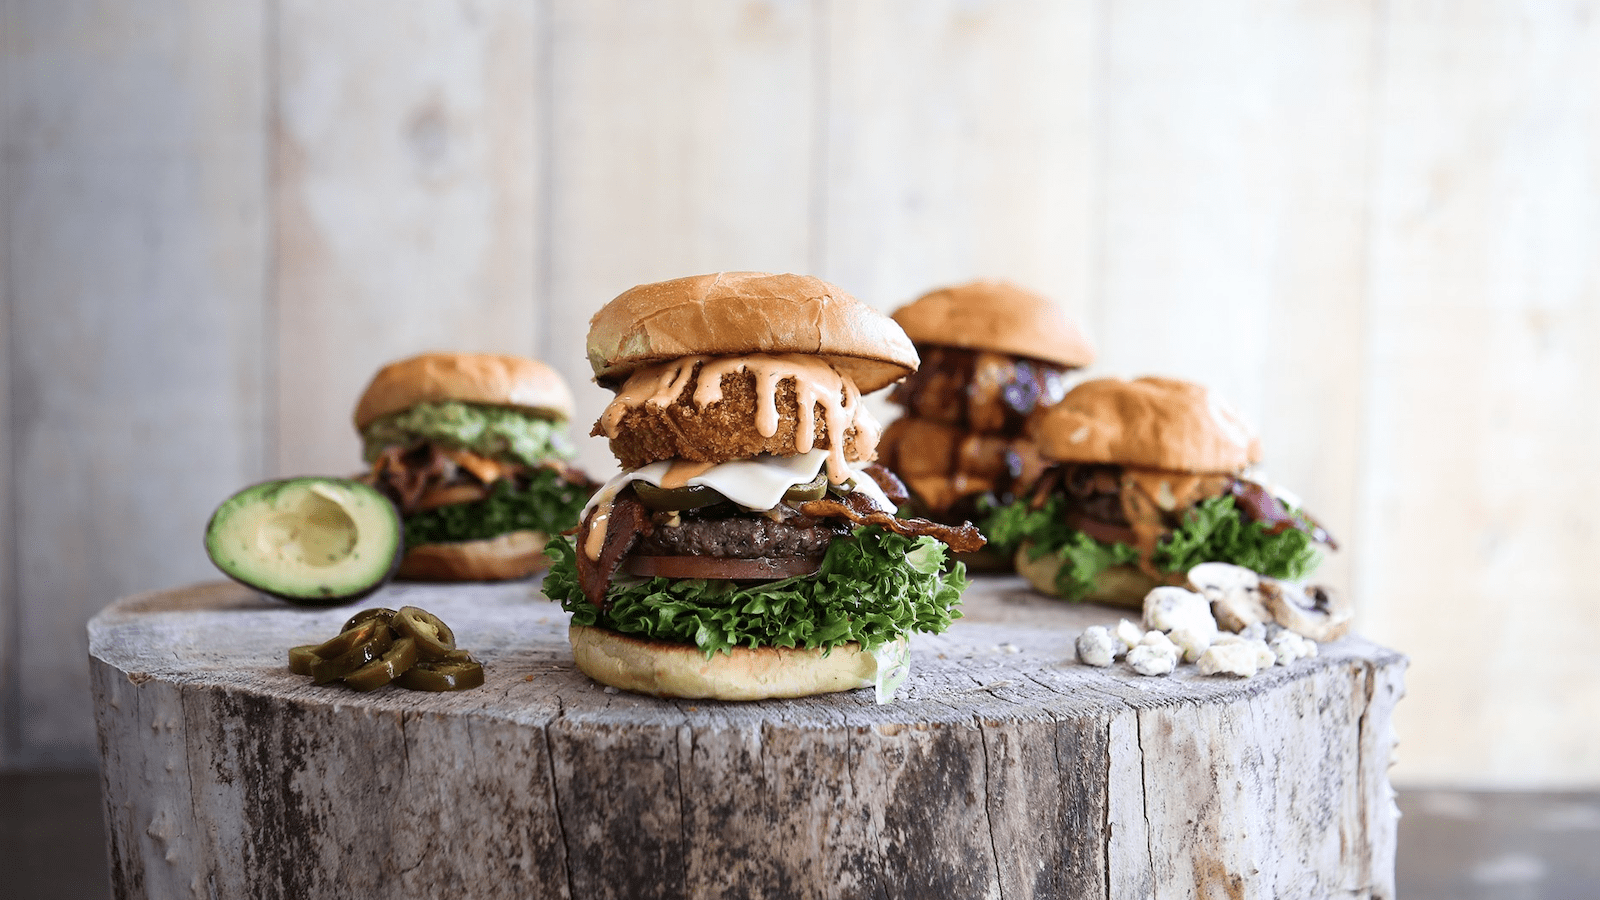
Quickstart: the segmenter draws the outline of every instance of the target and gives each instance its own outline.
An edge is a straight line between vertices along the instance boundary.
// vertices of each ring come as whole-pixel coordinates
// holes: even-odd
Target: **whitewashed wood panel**
[[[212,572],[198,543],[206,518],[220,498],[261,473],[263,287],[266,207],[264,16],[262,4],[167,0],[135,4],[86,0],[7,3],[0,78],[7,85],[0,113],[0,155],[5,168],[3,218],[10,339],[8,440],[15,482],[9,509],[17,553],[4,574],[15,593],[17,638],[7,659],[7,765],[93,765],[95,744],[87,682],[85,622],[100,606],[131,591],[192,580]]]
[[[935,287],[982,277],[1008,278],[1048,295],[1080,321],[1089,309],[1094,265],[1100,13],[1102,5],[1088,0],[897,1],[878,3],[841,3],[830,6],[826,45],[827,110],[824,122],[820,273],[885,311],[892,309]]]
[[[1354,524],[1355,460],[1359,443],[1365,235],[1364,223],[1372,96],[1376,74],[1376,4],[1299,0],[1290,3],[1238,0],[1200,5],[1129,0],[1110,4],[1106,25],[1103,213],[1098,225],[1104,263],[1091,323],[1104,349],[1100,368],[1115,375],[1168,374],[1209,383],[1262,430],[1266,472],[1295,491],[1335,534],[1348,538]],[[1330,555],[1316,578],[1342,588],[1347,585],[1350,553]]]
[[[1600,586],[1592,564],[1600,543],[1600,354],[1600,52],[1600,3],[1511,4],[1480,1],[1395,4],[1390,14],[1374,198],[1368,407],[1358,571],[1368,633],[1408,650],[1414,663],[1397,719],[1403,746],[1396,776],[1413,784],[1600,785],[1600,691],[1594,687],[1592,654],[1577,646],[1600,615]]]
[[[795,0],[661,4],[606,0],[553,0],[551,22],[549,206],[544,354],[572,383],[578,409],[574,425],[583,465],[597,475],[617,469],[604,439],[584,437],[612,394],[593,385],[584,347],[590,317],[601,305],[635,284],[719,270],[810,271],[817,90],[815,4]]]
[[[539,339],[537,204],[540,142],[538,5],[516,0],[427,0],[423,2],[284,0],[278,10],[275,39],[274,184],[276,353],[274,473],[343,473],[360,468],[359,445],[349,416],[373,370],[386,361],[431,349],[533,354]]]
[[[20,744],[20,717],[16,662],[9,650],[20,643],[17,621],[20,609],[14,560],[15,521],[12,488],[12,433],[10,377],[12,329],[10,325],[12,302],[10,283],[12,234],[15,227],[7,210],[12,208],[16,183],[13,179],[8,125],[12,111],[23,102],[18,77],[12,72],[12,62],[18,52],[22,34],[19,10],[10,4],[0,4],[0,771],[11,766]]]

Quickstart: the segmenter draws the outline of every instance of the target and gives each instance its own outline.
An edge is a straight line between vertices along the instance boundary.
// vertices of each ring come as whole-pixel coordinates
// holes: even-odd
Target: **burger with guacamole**
[[[566,461],[573,455],[564,431],[573,408],[570,391],[557,372],[539,361],[515,356],[459,353],[429,353],[394,362],[379,369],[361,397],[353,415],[370,469],[364,479],[394,500],[402,515],[405,551],[398,577],[438,581],[502,580],[526,577],[549,565],[544,550],[550,536],[572,527],[595,485]]]
[[[1030,422],[1029,431],[1049,465],[1030,495],[998,510],[986,525],[991,541],[1015,551],[1016,568],[1040,591],[1068,599],[1138,605],[1153,586],[1182,583],[1189,568],[1204,562],[1230,562],[1274,578],[1300,581],[1319,564],[1318,544],[1336,549],[1334,538],[1290,494],[1257,478],[1250,469],[1260,458],[1260,440],[1228,403],[1201,385],[1168,378],[1147,377],[1128,380],[1105,378],[1083,382]]]
[[[947,568],[946,545],[973,550],[983,543],[975,529],[898,517],[895,504],[905,498],[897,479],[873,462],[880,429],[860,399],[915,370],[918,356],[898,325],[831,284],[808,276],[734,272],[684,278],[634,287],[604,306],[592,319],[587,352],[598,383],[617,392],[592,432],[608,440],[624,470],[591,498],[572,541],[551,542],[553,563],[543,590],[573,614],[570,635],[576,665],[590,677],[617,688],[662,696],[740,700],[800,696],[877,685],[882,699],[906,670],[909,633],[942,631],[951,623],[965,580],[962,567]]]

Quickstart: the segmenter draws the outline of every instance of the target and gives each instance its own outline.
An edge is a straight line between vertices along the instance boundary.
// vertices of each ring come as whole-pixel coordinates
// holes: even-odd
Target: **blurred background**
[[[1319,577],[1353,596],[1360,632],[1411,655],[1395,782],[1405,788],[1600,790],[1600,696],[1593,665],[1600,598],[1600,3],[1595,0],[954,0],[650,2],[643,0],[0,0],[0,770],[91,769],[98,760],[85,665],[85,621],[115,597],[216,577],[199,543],[210,510],[238,487],[267,477],[360,469],[350,408],[378,364],[427,349],[535,354],[566,373],[579,399],[575,434],[593,474],[614,467],[602,441],[585,437],[607,394],[590,383],[583,347],[591,312],[634,283],[730,268],[814,273],[886,311],[934,287],[978,277],[1006,277],[1052,297],[1099,345],[1098,374],[1170,374],[1210,383],[1260,426],[1268,469],[1344,540]]]

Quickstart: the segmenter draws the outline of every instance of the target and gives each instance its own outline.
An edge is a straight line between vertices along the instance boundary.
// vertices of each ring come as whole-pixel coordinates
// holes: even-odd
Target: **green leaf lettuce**
[[[1151,560],[1157,571],[1181,573],[1202,562],[1219,561],[1244,566],[1269,577],[1297,580],[1310,573],[1321,560],[1308,534],[1291,528],[1275,535],[1268,532],[1264,525],[1241,518],[1232,496],[1225,495],[1202,501],[1186,513],[1182,524],[1158,544]],[[1031,543],[1030,558],[1037,559],[1051,553],[1062,557],[1064,565],[1057,577],[1057,587],[1063,597],[1076,600],[1089,592],[1102,571],[1116,566],[1135,564],[1139,559],[1138,549],[1123,543],[1102,543],[1064,524],[1065,497],[1052,496],[1041,509],[1029,510],[1023,500],[996,509],[982,526],[991,543],[1006,551],[1014,551],[1024,541]]]
[[[643,638],[696,645],[708,658],[737,646],[825,649],[856,641],[866,652],[913,631],[937,633],[948,629],[967,583],[964,566],[958,563],[949,572],[943,571],[945,546],[931,537],[907,537],[873,526],[856,528],[853,539],[833,540],[816,574],[751,585],[719,580],[617,577],[607,593],[611,607],[603,614],[586,599],[578,585],[575,550],[571,539],[552,540],[547,551],[554,561],[544,581],[544,592],[573,615],[573,624],[594,625]]]
[[[586,490],[568,482],[553,470],[546,468],[536,470],[525,488],[517,488],[509,478],[496,481],[486,498],[477,502],[442,506],[406,518],[404,524],[406,545],[468,541],[492,538],[514,531],[533,530],[552,535],[575,526],[589,496]]]

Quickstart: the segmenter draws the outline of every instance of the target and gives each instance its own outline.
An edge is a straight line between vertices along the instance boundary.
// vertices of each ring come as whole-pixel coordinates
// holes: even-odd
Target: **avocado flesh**
[[[301,605],[336,605],[353,601],[382,587],[394,575],[402,555],[400,519],[391,501],[369,486],[352,480],[329,478],[294,478],[263,483],[244,489],[223,502],[212,516],[206,532],[206,550],[214,563],[224,574],[258,590]]]

